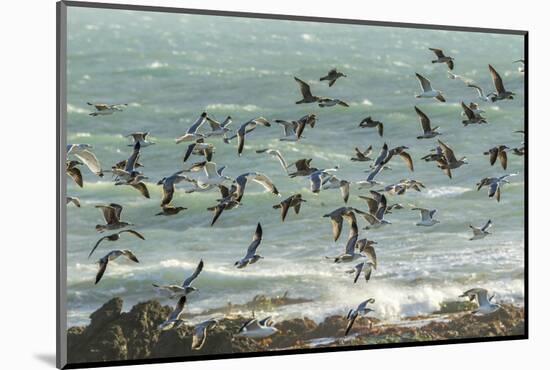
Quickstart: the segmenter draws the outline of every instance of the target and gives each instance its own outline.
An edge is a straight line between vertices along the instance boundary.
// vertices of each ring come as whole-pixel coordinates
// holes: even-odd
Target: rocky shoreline
[[[369,317],[357,319],[350,335],[343,338],[347,320],[342,316],[329,316],[319,323],[307,318],[285,320],[275,324],[279,332],[270,338],[259,341],[232,337],[249,317],[233,313],[233,309],[241,309],[259,307],[264,308],[299,303],[305,300],[282,297],[268,298],[261,295],[245,305],[230,305],[226,308],[206,313],[218,317],[224,317],[215,328],[209,331],[205,345],[198,351],[191,351],[193,326],[184,325],[178,329],[161,332],[157,328],[172,311],[172,307],[162,305],[156,300],[138,303],[129,312],[122,312],[123,302],[122,298],[113,298],[92,314],[90,325],[70,327],[67,332],[68,362],[73,363],[109,361],[235,353],[307,348],[408,342],[519,335],[524,335],[524,308],[505,304],[493,315],[477,316],[470,314],[471,306],[463,302],[449,302],[441,305],[441,310],[430,315],[408,318],[403,322],[388,324]]]

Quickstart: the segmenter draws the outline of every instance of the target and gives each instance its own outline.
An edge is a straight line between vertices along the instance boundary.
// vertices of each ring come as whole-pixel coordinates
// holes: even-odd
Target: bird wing
[[[211,222],[211,226],[213,226],[222,213],[226,207],[226,204],[222,202],[223,203],[221,203],[214,207],[209,208],[209,210],[211,210],[215,212],[213,218]]]
[[[461,102],[462,110],[463,108],[465,115],[466,113],[467,118],[471,120],[476,118],[474,117],[476,117],[472,109],[466,105],[465,106],[464,102]]]
[[[102,241],[108,238],[110,236],[105,236],[101,238],[96,242],[96,243],[90,252],[88,256],[89,259],[90,257]]]
[[[221,126],[220,122],[217,121],[207,116],[206,119],[211,127],[212,131],[216,131],[220,130],[222,126]]]
[[[364,252],[371,260],[373,264],[375,269],[377,268],[377,258],[376,254],[375,249],[374,247],[370,245],[366,245],[365,247],[364,245],[362,252]]]
[[[109,205],[108,206],[104,205],[97,205],[94,207],[102,209],[101,210],[104,218],[108,225],[109,224],[115,222],[118,220],[116,213],[115,208]]]
[[[84,163],[90,170],[92,172],[97,175],[103,174],[102,173],[102,171],[100,163],[95,154],[87,149],[82,149],[84,150],[79,150],[73,154]]]
[[[353,227],[350,231],[349,239],[348,240],[345,247],[344,253],[348,255],[353,255],[354,253],[358,237],[358,232],[357,234],[356,229],[355,227],[355,231]]]
[[[416,74],[416,78],[418,79],[423,90],[424,91],[431,91],[432,89],[430,81],[428,79],[417,73]]]
[[[241,155],[244,147],[245,137],[245,133],[240,130],[237,132],[238,146],[238,154]]]
[[[277,157],[281,165],[285,171],[285,172],[289,172],[287,170],[287,163],[283,156],[282,155],[278,150],[272,150],[268,153]]]
[[[488,220],[485,225],[480,229],[485,232],[488,229],[492,226],[492,221],[490,220]]]
[[[280,203],[281,209],[281,220],[284,222],[285,219],[289,208],[290,207],[291,199],[293,197],[291,197]]]
[[[75,167],[71,167],[66,170],[67,174],[72,178],[79,187],[83,187],[83,179],[81,171],[77,168]]]
[[[203,325],[202,323],[196,326],[195,326],[193,335],[192,340],[192,349],[195,350],[200,350],[204,344],[206,339],[206,333],[207,325]]]
[[[186,302],[187,298],[184,294],[184,296],[181,296],[176,305],[171,313],[168,318],[168,321],[178,320],[182,313]]]
[[[505,89],[501,78],[497,71],[490,65],[488,65],[490,71],[494,86],[498,94],[503,93],[506,91]]]
[[[208,178],[211,178],[216,176],[217,174],[216,167],[216,163],[212,162],[207,162],[204,167],[205,174],[206,174]]]
[[[294,77],[295,80],[299,85],[300,90],[302,95],[304,99],[309,98],[313,98],[313,96],[310,89],[310,86],[306,83],[300,79],[296,77]]]
[[[376,165],[376,167],[370,172],[368,178],[367,176],[367,181],[373,181],[375,177],[376,177],[383,167],[383,164],[378,164],[380,165]]]
[[[355,266],[355,270],[354,283],[356,283],[362,272],[365,264],[365,262],[362,262]]]
[[[199,117],[190,127],[187,131],[188,134],[194,134],[198,129],[206,120],[207,116],[206,113],[202,113]]]
[[[139,141],[138,141],[134,144],[134,148],[133,151],[131,155],[126,162],[126,164],[124,170],[127,172],[132,173],[135,169],[137,161],[140,155],[140,149],[141,145]]]
[[[367,203],[369,209],[369,213],[371,214],[375,214],[378,209],[378,204],[379,202],[374,199],[370,197],[363,196],[359,196],[360,198],[365,200]]]
[[[357,313],[349,315],[347,326],[344,335],[347,336],[352,328],[356,318],[357,318]]]
[[[503,150],[498,152],[498,156],[501,164],[504,170],[506,170],[507,166],[507,155],[505,151]]]
[[[403,159],[410,171],[414,171],[414,167],[412,158],[408,152],[402,151],[403,152],[399,153],[399,156]]]
[[[276,195],[279,195],[279,192],[269,177],[268,178],[265,174],[257,173],[256,174],[252,180],[260,184],[268,191]]]
[[[168,205],[171,201],[173,197],[175,190],[175,186],[173,182],[165,182],[163,186],[163,197],[161,201],[161,206]]]
[[[190,276],[186,279],[185,280],[182,285],[184,287],[190,286],[190,285],[198,276],[201,272],[204,266],[204,263],[202,259],[201,259],[199,263],[191,276]]]
[[[309,177],[310,181],[310,189],[313,193],[317,193],[320,191],[321,183],[322,172],[317,171],[317,172],[312,173]]]
[[[140,182],[136,184],[131,184],[131,186],[139,191],[145,198],[149,199],[150,197],[150,195],[147,187],[145,183],[144,182]]]
[[[423,208],[415,207],[411,209],[420,211],[421,215],[422,221],[428,221],[430,218],[430,210]]]
[[[477,90],[478,94],[480,97],[484,97],[483,89],[480,87],[476,85],[472,84],[467,84],[468,87],[473,88]]]
[[[145,237],[140,233],[136,231],[131,229],[126,229],[128,230],[123,230],[119,232],[119,234],[126,233],[124,232],[129,233],[143,240],[145,240]]]
[[[349,198],[350,184],[350,183],[346,181],[342,183],[342,184],[340,187],[340,191],[343,199],[345,203],[347,203]]]
[[[456,162],[456,158],[452,149],[447,145],[440,140],[438,140],[439,146],[440,147],[442,151],[444,156],[448,163]]]
[[[431,127],[430,120],[426,114],[417,107],[416,106],[414,107],[416,112],[419,117],[420,122],[424,133],[431,131]]]
[[[433,51],[438,58],[441,58],[445,56],[442,50],[437,48],[429,48],[429,50]]]
[[[255,232],[251,243],[248,248],[247,251],[245,258],[250,258],[256,254],[256,251],[261,242],[262,238],[262,235],[263,231],[260,223],[258,223],[257,228]]]
[[[109,261],[109,259],[104,257],[99,262],[99,269],[96,275],[95,284],[98,284],[105,272]]]
[[[331,218],[332,230],[334,238],[334,241],[338,240],[342,230],[343,219],[341,215],[337,215],[332,217]]]

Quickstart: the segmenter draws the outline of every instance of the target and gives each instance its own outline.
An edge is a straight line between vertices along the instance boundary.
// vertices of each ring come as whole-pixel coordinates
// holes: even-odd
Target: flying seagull
[[[483,178],[480,182],[476,184],[478,192],[482,187],[487,186],[489,187],[488,194],[489,198],[495,197],[499,203],[501,196],[501,191],[502,187],[505,183],[509,183],[508,177],[516,176],[518,174],[506,174],[499,177],[491,177]]]
[[[495,147],[494,147],[485,152],[484,151],[484,155],[489,155],[490,162],[491,166],[493,166],[498,158],[500,162],[503,169],[506,170],[507,166],[507,155],[506,150],[510,149],[508,146],[504,145],[500,145]]]
[[[250,264],[256,263],[260,259],[264,257],[256,254],[256,251],[262,240],[262,228],[260,223],[258,223],[256,230],[253,237],[252,242],[248,247],[246,255],[240,260],[235,262],[235,266],[240,269],[245,267]]]
[[[362,162],[367,161],[371,161],[370,155],[372,154],[372,145],[370,145],[364,152],[360,150],[360,149],[356,147],[355,150],[355,154],[356,156],[351,158],[352,161],[358,161]]]
[[[79,198],[70,196],[67,196],[66,199],[66,204],[73,203],[76,207],[80,208],[81,207],[81,203]]]
[[[169,205],[173,198],[174,193],[176,184],[187,179],[187,177],[180,174],[184,171],[179,171],[167,177],[162,178],[156,185],[162,185],[163,195],[161,202],[161,207]]]
[[[212,118],[207,116],[206,118],[211,128],[211,131],[206,133],[206,137],[217,136],[222,136],[225,138],[227,133],[232,130],[227,127],[232,123],[232,118],[231,116],[227,116],[225,120],[221,123],[217,121]]]
[[[113,104],[97,103],[93,103],[87,102],[87,105],[92,106],[96,109],[96,111],[89,114],[91,116],[109,115],[114,113],[115,112],[119,112],[123,111],[123,107],[125,107],[129,104]]]
[[[467,164],[466,157],[463,157],[457,160],[455,156],[454,151],[446,144],[440,140],[438,140],[440,150],[442,151],[443,157],[437,161],[438,167],[446,173],[449,178],[452,178],[451,170],[458,168],[464,164]]]
[[[371,116],[369,116],[365,118],[360,122],[359,127],[364,128],[377,128],[379,136],[383,138],[383,123],[379,121],[373,120]]]
[[[486,95],[484,93],[483,89],[477,85],[473,84],[467,84],[468,87],[473,88],[477,91],[478,95],[478,98],[483,101],[488,102],[493,95],[494,97],[494,93],[493,93]]]
[[[437,211],[436,209],[431,209],[433,210],[423,208],[415,207],[411,209],[420,211],[421,215],[421,221],[417,223],[416,222],[416,226],[428,226],[426,227],[432,226],[438,223],[440,223],[441,222],[433,218],[433,217]]]
[[[364,255],[355,251],[358,239],[358,228],[355,215],[352,211],[349,213],[343,214],[343,218],[347,219],[350,224],[350,231],[346,245],[343,253],[335,257],[331,258],[336,263],[343,263],[351,262],[359,258],[364,258]]]
[[[174,206],[170,204],[166,204],[168,205],[161,206],[162,211],[154,215],[159,216],[163,215],[166,216],[170,216],[175,215],[182,211],[187,210],[187,208],[186,207],[178,206]]]
[[[514,63],[521,63],[521,64],[518,68],[518,72],[523,73],[524,73],[525,69],[525,63],[524,59],[522,59],[514,61]]]
[[[478,304],[478,309],[474,310],[471,314],[479,314],[484,315],[493,313],[499,310],[502,307],[498,304],[491,303],[491,298],[488,298],[488,290],[481,288],[475,288],[467,291],[460,295],[459,298],[466,297],[471,301],[475,299]]]
[[[370,304],[374,304],[375,300],[374,298],[369,298],[358,305],[356,309],[350,309],[346,317],[347,321],[347,325],[344,336],[347,336],[352,328],[355,321],[359,315],[363,316],[368,314],[369,312],[373,312],[374,310],[367,307],[369,303]]]
[[[222,198],[217,200],[219,203],[215,206],[206,209],[215,213],[211,222],[211,226],[213,226],[224,210],[230,210],[237,207],[241,204],[237,199],[237,187],[233,184],[230,189],[229,189],[223,185],[218,185]]]
[[[191,154],[196,155],[201,155],[205,157],[206,161],[211,161],[212,159],[215,148],[213,144],[204,142],[204,139],[201,138],[192,143],[188,146],[183,158],[183,162],[186,162],[191,155]]]
[[[269,155],[270,155],[278,160],[286,174],[288,174],[288,166],[286,161],[279,150],[271,149],[259,149],[261,150],[256,150],[256,153],[265,153]]]
[[[488,65],[496,92],[492,94],[491,99],[492,103],[498,100],[513,99],[515,94],[512,92],[506,90],[501,77],[495,69],[490,65]]]
[[[207,335],[207,331],[213,328],[218,324],[218,320],[212,318],[198,324],[194,327],[194,331],[192,341],[191,350],[200,350],[203,346],[206,340]]]
[[[473,235],[469,240],[476,240],[485,238],[485,237],[491,233],[487,231],[492,225],[492,221],[488,220],[485,224],[484,226],[478,228],[471,225],[468,226],[472,229]]]
[[[122,228],[129,226],[133,226],[133,224],[120,220],[121,213],[123,208],[121,205],[115,203],[111,203],[108,205],[97,205],[94,207],[101,209],[103,216],[105,220],[106,224],[102,225],[96,225],[96,231],[100,232],[104,232],[106,230],[114,230]]]
[[[346,107],[350,107],[348,103],[340,99],[330,98],[324,97],[318,99],[319,107],[330,107],[338,105]]]
[[[302,100],[296,101],[296,104],[309,103],[313,103],[318,102],[321,98],[317,96],[312,95],[310,87],[307,83],[300,79],[294,76],[294,80],[298,83],[302,96]]]
[[[354,274],[354,284],[357,282],[361,274],[363,273],[366,281],[367,282],[369,281],[372,273],[372,268],[374,264],[370,262],[365,261],[358,264],[352,269],[346,271],[346,273],[350,274]]]
[[[244,148],[245,136],[254,130],[255,130],[258,125],[268,127],[272,126],[269,121],[263,117],[257,117],[246,122],[241,125],[237,131],[237,133],[231,137],[224,140],[227,144],[231,140],[237,137],[238,146],[237,151],[239,156],[241,156]]]
[[[215,186],[219,185],[228,180],[233,180],[229,177],[222,174],[226,166],[223,166],[218,169],[216,163],[212,162],[206,162],[203,168],[204,170],[204,175],[197,177],[197,185],[201,188],[206,188],[210,186]]]
[[[442,134],[436,130],[440,127],[439,126],[433,127],[432,129],[430,120],[427,115],[416,106],[414,108],[419,118],[423,132],[423,134],[419,136],[417,136],[417,139],[429,139]]]
[[[94,284],[98,284],[105,272],[109,262],[121,256],[123,256],[134,262],[139,263],[137,258],[132,251],[126,249],[124,250],[114,250],[110,252],[103,257],[98,261],[99,267]]]
[[[245,188],[249,181],[253,181],[263,186],[265,190],[266,190],[275,195],[280,196],[280,194],[278,190],[269,177],[264,174],[257,172],[249,172],[238,176],[235,180],[236,186],[237,186],[236,190],[237,194],[236,199],[240,203],[244,194]]]
[[[205,122],[207,117],[207,113],[203,112],[199,117],[189,128],[184,135],[181,136],[175,139],[176,144],[187,141],[194,141],[198,139],[203,138],[206,136],[197,132],[197,131]]]
[[[320,78],[320,81],[329,81],[329,87],[330,87],[335,83],[338,78],[343,77],[347,77],[344,73],[338,72],[336,68],[334,68],[329,71],[326,76]]]
[[[99,239],[94,246],[90,252],[88,256],[89,259],[90,257],[102,241],[106,240],[109,241],[118,241],[120,238],[121,234],[126,233],[133,235],[142,240],[145,240],[145,237],[143,235],[136,231],[131,229],[126,229],[128,230],[123,230],[119,232],[105,236]]]
[[[283,137],[278,140],[283,141],[292,141],[294,142],[299,140],[302,136],[306,124],[304,121],[300,122],[296,121],[274,120],[281,125],[283,129]]]
[[[333,175],[331,175],[322,181],[322,190],[333,189],[340,189],[341,194],[345,204],[348,202],[350,191],[350,182],[346,180],[342,180]]]
[[[100,163],[96,156],[91,150],[93,146],[86,144],[67,144],[67,156],[73,155],[81,161],[89,170],[95,174],[100,177],[104,176]]]
[[[343,216],[347,216],[354,212],[354,208],[348,207],[341,207],[336,209],[329,213],[324,215],[323,217],[330,218],[334,240],[336,242],[339,238],[342,230],[343,220],[344,220]],[[346,220],[352,220],[349,216]]]
[[[443,96],[441,91],[435,90],[433,89],[429,80],[421,75],[417,73],[416,72],[416,77],[419,81],[420,84],[423,91],[419,94],[414,97],[419,98],[433,98],[439,100],[440,102],[444,102],[446,101],[444,97]]]
[[[162,323],[158,327],[159,330],[164,331],[169,330],[173,328],[179,328],[184,322],[182,318],[183,314],[183,309],[184,309],[187,298],[184,294],[179,299],[175,307],[167,319]]]
[[[463,120],[462,123],[466,126],[469,124],[476,124],[487,123],[486,119],[480,114],[479,114],[475,112],[468,106],[463,102],[461,102],[461,106],[465,115],[466,115],[467,119]]]
[[[66,174],[71,177],[74,181],[79,187],[83,187],[83,179],[82,174],[80,170],[77,166],[78,166],[83,164],[79,161],[75,160],[67,160],[66,163]]]
[[[235,335],[237,337],[242,337],[256,339],[261,339],[266,338],[278,332],[276,328],[272,326],[273,324],[271,317],[266,317],[265,319],[259,320],[255,318],[251,319],[244,323]]]
[[[299,214],[300,209],[302,202],[306,202],[306,200],[302,198],[301,194],[298,193],[291,196],[284,200],[280,203],[273,206],[274,209],[281,209],[281,221],[284,222],[289,209],[289,208],[293,208],[296,214]]]
[[[149,136],[149,132],[135,132],[128,135],[127,136],[127,137],[131,137],[133,141],[132,144],[127,145],[130,146],[134,146],[136,142],[140,142],[140,146],[142,147],[146,147],[152,145],[156,144],[155,143],[148,140],[147,137]]]
[[[169,295],[169,299],[179,298],[182,296],[186,296],[193,292],[197,291],[199,290],[191,285],[193,282],[199,275],[203,269],[204,263],[202,259],[201,259],[194,271],[192,275],[185,279],[181,285],[164,285],[152,284],[153,286],[161,291],[166,291]]]
[[[449,69],[453,71],[454,65],[454,61],[453,63],[454,58],[445,55],[443,51],[441,49],[433,48],[429,48],[429,50],[433,51],[435,54],[437,58],[436,60],[432,60],[432,63],[446,63]]]

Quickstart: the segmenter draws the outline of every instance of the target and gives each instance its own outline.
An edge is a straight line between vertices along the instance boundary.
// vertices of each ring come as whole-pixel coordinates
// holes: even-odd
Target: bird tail
[[[106,229],[105,228],[103,225],[99,225],[99,224],[95,226],[96,231],[101,232],[102,232]]]

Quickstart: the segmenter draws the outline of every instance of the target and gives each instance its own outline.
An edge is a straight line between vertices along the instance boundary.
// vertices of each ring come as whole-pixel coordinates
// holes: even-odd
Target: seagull
[[[433,217],[437,211],[436,209],[431,209],[433,210],[423,208],[415,207],[411,209],[420,211],[421,215],[421,221],[417,223],[416,222],[416,226],[425,226],[427,227],[432,226],[438,223],[440,223],[441,222],[433,218]]]
[[[225,166],[218,169],[216,163],[212,162],[207,162],[204,166],[204,176],[200,176],[197,180],[197,183],[200,188],[205,188],[214,185],[214,186],[219,185],[228,180],[233,180],[229,177],[223,175],[223,171],[225,168]]]
[[[317,121],[317,117],[315,114],[311,113],[312,114],[307,114],[300,118],[297,122],[305,122],[305,124],[310,126],[313,129]]]
[[[118,112],[123,111],[123,107],[127,106],[129,104],[111,104],[97,103],[93,103],[87,102],[87,105],[92,106],[96,109],[96,111],[89,114],[90,116],[109,115],[115,113],[113,112]]]
[[[141,174],[137,174],[136,176],[129,180],[125,181],[118,181],[114,184],[117,185],[128,185],[139,191],[144,197],[148,199],[150,198],[150,194],[146,185],[142,180],[147,179],[149,179]]]
[[[99,267],[96,277],[95,284],[98,284],[105,272],[109,262],[121,256],[123,256],[139,264],[139,261],[132,251],[126,249],[124,250],[114,250],[110,252],[103,257],[98,261]]]
[[[265,153],[269,155],[270,155],[278,160],[286,174],[288,174],[288,166],[286,161],[279,150],[271,149],[259,149],[261,150],[256,150],[256,153]]]
[[[435,148],[430,150],[431,153],[422,157],[421,159],[427,162],[434,161],[440,161],[444,160],[444,156],[442,151],[440,147],[438,146]]]
[[[261,339],[266,338],[278,332],[276,328],[272,326],[273,324],[271,317],[267,317],[259,321],[255,318],[249,320],[243,324],[235,336],[256,339]]]
[[[238,176],[235,180],[237,187],[236,191],[237,193],[236,201],[241,202],[247,183],[251,180],[261,185],[268,191],[275,195],[280,196],[280,194],[278,190],[269,177],[261,173],[257,172],[249,172]]]
[[[255,130],[258,125],[268,127],[272,126],[271,125],[268,120],[263,117],[258,117],[248,121],[241,125],[237,131],[237,133],[231,137],[224,140],[227,144],[231,140],[237,137],[238,141],[238,155],[241,156],[243,151],[245,140],[245,136],[252,131]]]
[[[476,116],[478,116],[485,112],[484,110],[480,109],[478,104],[474,102],[470,102],[468,105],[468,106]],[[466,116],[466,113],[464,111],[460,114],[463,116]]]
[[[344,73],[338,72],[336,68],[332,69],[331,69],[326,76],[320,78],[320,81],[329,81],[329,87],[333,87],[332,86],[336,81],[338,78],[343,77],[348,77]]]
[[[361,253],[365,253],[366,257],[370,258],[370,262],[375,269],[377,269],[377,258],[374,246],[374,245],[378,243],[372,240],[362,239],[357,241],[356,247],[358,248]]]
[[[166,216],[170,216],[175,215],[182,211],[187,210],[188,208],[180,206],[174,206],[170,204],[168,204],[161,207],[162,211],[154,215],[158,216],[162,215]]]
[[[274,209],[281,209],[281,219],[283,223],[285,219],[289,208],[293,208],[296,214],[299,214],[300,208],[302,202],[306,202],[306,200],[302,198],[302,195],[298,193],[291,196],[279,203],[273,206]]]
[[[494,304],[490,302],[492,297],[488,299],[488,290],[481,288],[475,288],[467,291],[460,295],[459,298],[466,297],[471,301],[475,299],[479,305],[478,309],[473,311],[472,314],[482,314],[480,315],[490,314],[497,311],[502,307],[498,304]]]
[[[239,206],[240,202],[235,198],[238,196],[237,191],[237,187],[234,185],[229,189],[223,185],[218,185],[221,193],[222,198],[217,200],[220,202],[215,206],[207,208],[208,211],[213,211],[214,215],[210,225],[213,226],[216,221],[221,215],[224,210],[230,210]]]
[[[370,145],[363,153],[359,148],[355,147],[355,153],[356,157],[352,157],[350,161],[358,161],[362,162],[365,161],[371,161],[370,155],[372,154],[372,145]]]
[[[320,192],[322,184],[323,184],[326,179],[327,178],[332,176],[334,176],[329,173],[338,169],[336,168],[332,168],[334,169],[330,169],[318,170],[310,174],[308,178],[309,178],[310,182],[310,189],[313,193],[317,194]]]
[[[111,203],[108,205],[97,205],[94,207],[101,209],[106,223],[105,225],[96,225],[96,230],[99,232],[103,232],[106,230],[114,230],[122,228],[129,226],[133,226],[133,224],[120,220],[121,213],[123,207],[120,205],[115,203]]]
[[[524,67],[525,62],[524,59],[522,59],[514,61],[514,63],[521,63],[521,66],[518,67],[518,72],[523,73],[524,73],[525,68]]]
[[[468,87],[476,89],[476,90],[478,94],[478,98],[483,101],[488,102],[493,95],[494,97],[494,93],[493,93],[486,95],[484,93],[483,89],[480,87],[474,84],[467,84]]]
[[[506,170],[507,166],[507,157],[506,150],[510,149],[508,146],[504,145],[501,145],[494,147],[483,153],[485,155],[489,155],[490,162],[491,166],[493,166],[498,158],[500,162],[503,169]]]
[[[93,253],[102,241],[106,240],[109,241],[118,241],[120,238],[121,234],[126,233],[133,235],[142,240],[146,240],[144,236],[138,232],[134,230],[129,229],[127,230],[123,230],[119,232],[105,236],[99,239],[94,246],[90,252],[88,256],[89,259]]]
[[[446,63],[449,69],[453,71],[454,65],[454,61],[453,63],[454,58],[447,56],[446,57],[441,49],[434,48],[430,48],[428,49],[432,51],[436,54],[437,60],[432,60],[432,63]]]
[[[287,166],[287,169],[293,166],[295,166],[296,170],[295,172],[289,173],[289,177],[293,178],[297,176],[308,176],[317,171],[318,171],[318,169],[310,166],[312,159],[308,159],[304,158],[297,161]]]
[[[334,240],[335,242],[339,239],[342,229],[343,220],[344,220],[343,216],[349,215],[354,212],[354,208],[348,207],[341,207],[329,213],[322,216],[330,218]],[[351,220],[351,218],[349,217],[346,219]]]
[[[346,107],[350,107],[348,103],[339,99],[329,98],[323,97],[325,98],[319,98],[318,100],[319,104],[319,107],[330,107],[334,106],[339,105]]]
[[[119,181],[123,180],[128,183],[132,182],[135,178],[140,172],[136,170],[138,161],[140,156],[141,145],[139,141],[134,144],[132,153],[128,159],[126,160],[124,168],[120,168],[116,165],[112,167],[112,173],[116,176],[116,180]]]
[[[487,231],[492,225],[492,221],[488,220],[485,224],[484,226],[478,228],[471,225],[468,226],[472,229],[473,235],[474,236],[468,240],[476,240],[485,238],[485,237],[491,233]]]
[[[346,180],[342,180],[333,175],[331,175],[324,180],[323,179],[322,186],[322,190],[333,189],[340,189],[341,194],[345,204],[347,203],[349,198],[350,182]]]
[[[437,161],[439,168],[445,171],[445,172],[449,178],[452,178],[451,170],[458,168],[464,164],[467,164],[466,157],[462,157],[461,159],[457,160],[455,156],[454,152],[448,145],[444,143],[440,140],[438,140],[439,146],[444,157]]]
[[[369,281],[372,273],[372,268],[374,265],[373,263],[364,261],[356,265],[353,269],[345,271],[347,272],[345,273],[351,274],[355,274],[354,277],[354,284],[357,282],[361,274],[362,273],[363,273],[366,281],[367,283]]]
[[[165,285],[151,284],[156,288],[161,291],[165,291],[169,293],[169,299],[179,298],[183,296],[186,296],[193,292],[197,291],[199,290],[191,285],[195,279],[199,276],[204,266],[203,260],[201,259],[194,271],[192,275],[185,279],[181,286],[179,285]]]
[[[76,207],[80,208],[81,206],[80,199],[76,197],[67,196],[66,199],[66,204],[73,203]]]
[[[91,151],[92,147],[87,144],[67,144],[67,156],[73,155],[79,159],[82,163],[88,167],[90,171],[100,177],[104,177],[101,167],[100,163],[95,154]]]
[[[184,171],[179,171],[167,177],[162,178],[156,185],[163,185],[163,197],[161,201],[161,207],[169,205],[173,198],[175,190],[175,185],[180,182],[187,179],[187,177],[180,174]]]
[[[203,138],[206,136],[197,132],[198,129],[203,125],[206,120],[207,116],[207,112],[203,112],[195,122],[189,128],[184,135],[179,137],[175,139],[176,144],[187,141],[194,141],[198,139]]]
[[[359,258],[364,258],[365,255],[355,252],[356,247],[358,238],[358,228],[355,215],[352,211],[349,213],[343,214],[343,218],[347,219],[350,224],[350,230],[347,242],[343,253],[331,259],[336,263],[351,262]]]
[[[245,267],[250,264],[256,263],[258,260],[264,258],[261,256],[256,254],[256,251],[262,240],[262,228],[260,223],[258,223],[256,230],[253,237],[252,242],[248,247],[246,255],[240,260],[235,262],[235,266],[240,269]]]
[[[380,185],[381,184],[373,179],[379,174],[379,173],[384,166],[383,164],[378,164],[369,174],[369,175],[366,180],[359,181],[355,184],[359,185],[359,189],[370,188],[376,185]]]
[[[77,166],[82,164],[82,162],[75,160],[67,160],[66,163],[66,174],[71,177],[78,186],[82,188],[83,186],[83,179],[82,174],[80,170]]]
[[[375,311],[369,308],[368,309],[368,304],[372,304],[376,301],[375,300],[374,298],[369,298],[358,305],[356,309],[350,309],[346,317],[348,321],[344,336],[347,336],[352,328],[355,321],[358,316],[361,315],[363,316],[369,314],[367,313]]]
[[[379,136],[383,138],[383,124],[382,122],[373,120],[371,116],[369,116],[365,118],[360,122],[359,127],[364,128],[377,128]]]
[[[487,123],[486,119],[480,114],[476,114],[472,109],[463,102],[461,102],[461,106],[467,118],[467,119],[462,121],[465,127],[469,124],[476,124]]]
[[[312,95],[310,87],[307,83],[296,77],[294,77],[294,80],[299,84],[301,95],[302,93],[302,99],[298,101],[296,101],[296,104],[310,103],[314,103],[319,101],[321,98],[317,96]]]
[[[427,115],[416,106],[414,108],[419,118],[422,127],[423,133],[422,135],[418,136],[417,135],[417,139],[428,139],[433,138],[438,135],[442,134],[436,130],[440,127],[439,126],[433,127],[432,129],[430,120]]]
[[[283,132],[284,136],[278,140],[283,141],[298,141],[302,136],[306,124],[303,120],[302,122],[294,121],[291,122],[283,120],[275,120],[275,122],[280,124],[283,128]]]
[[[203,346],[206,340],[207,334],[207,330],[214,328],[218,324],[218,320],[212,318],[198,324],[194,327],[194,331],[192,341],[191,350],[200,350]]]
[[[189,145],[183,158],[183,162],[187,161],[191,154],[198,155],[203,155],[207,161],[211,161],[215,148],[213,144],[203,142],[205,141],[202,138]]]
[[[492,94],[491,99],[492,103],[498,100],[513,99],[514,93],[506,90],[503,83],[502,79],[496,70],[489,64],[488,65],[496,92]]]
[[[384,194],[382,199],[378,208],[375,214],[363,212],[358,213],[363,216],[363,218],[371,225],[364,228],[367,230],[372,228],[376,229],[382,227],[382,226],[391,224],[391,222],[385,219],[384,216],[386,213],[386,200]]]
[[[373,196],[374,197],[369,197],[360,195],[359,198],[365,200],[369,209],[369,213],[373,215],[375,215],[378,211],[380,207],[388,208],[387,207],[387,201],[386,197],[382,194],[376,191],[370,190],[372,191],[370,191]]]
[[[414,97],[419,98],[434,98],[440,101],[440,102],[444,102],[446,101],[444,97],[443,96],[441,91],[435,90],[432,89],[430,81],[428,79],[417,73],[416,72],[416,77],[419,81],[420,84],[423,91],[419,94]]]
[[[509,183],[508,177],[516,176],[518,174],[506,174],[499,177],[491,177],[482,179],[477,185],[478,192],[482,187],[487,186],[489,187],[488,194],[489,198],[492,198],[496,196],[497,202],[501,201],[500,200],[501,194],[501,189],[504,183]]]
[[[125,136],[127,137],[131,137],[133,141],[133,143],[128,145],[133,147],[137,141],[138,142],[139,142],[141,147],[145,147],[156,144],[146,139],[149,135],[149,132],[135,132]]]
[[[158,327],[159,330],[164,331],[169,330],[173,328],[179,328],[184,322],[182,318],[184,308],[187,298],[184,294],[179,299],[175,307],[167,319],[162,323]]]
[[[221,123],[207,116],[206,119],[208,122],[210,126],[212,131],[206,133],[206,137],[217,136],[223,136],[225,139],[227,132],[231,131],[228,127],[232,122],[232,118],[231,116],[227,116],[225,120]]]

